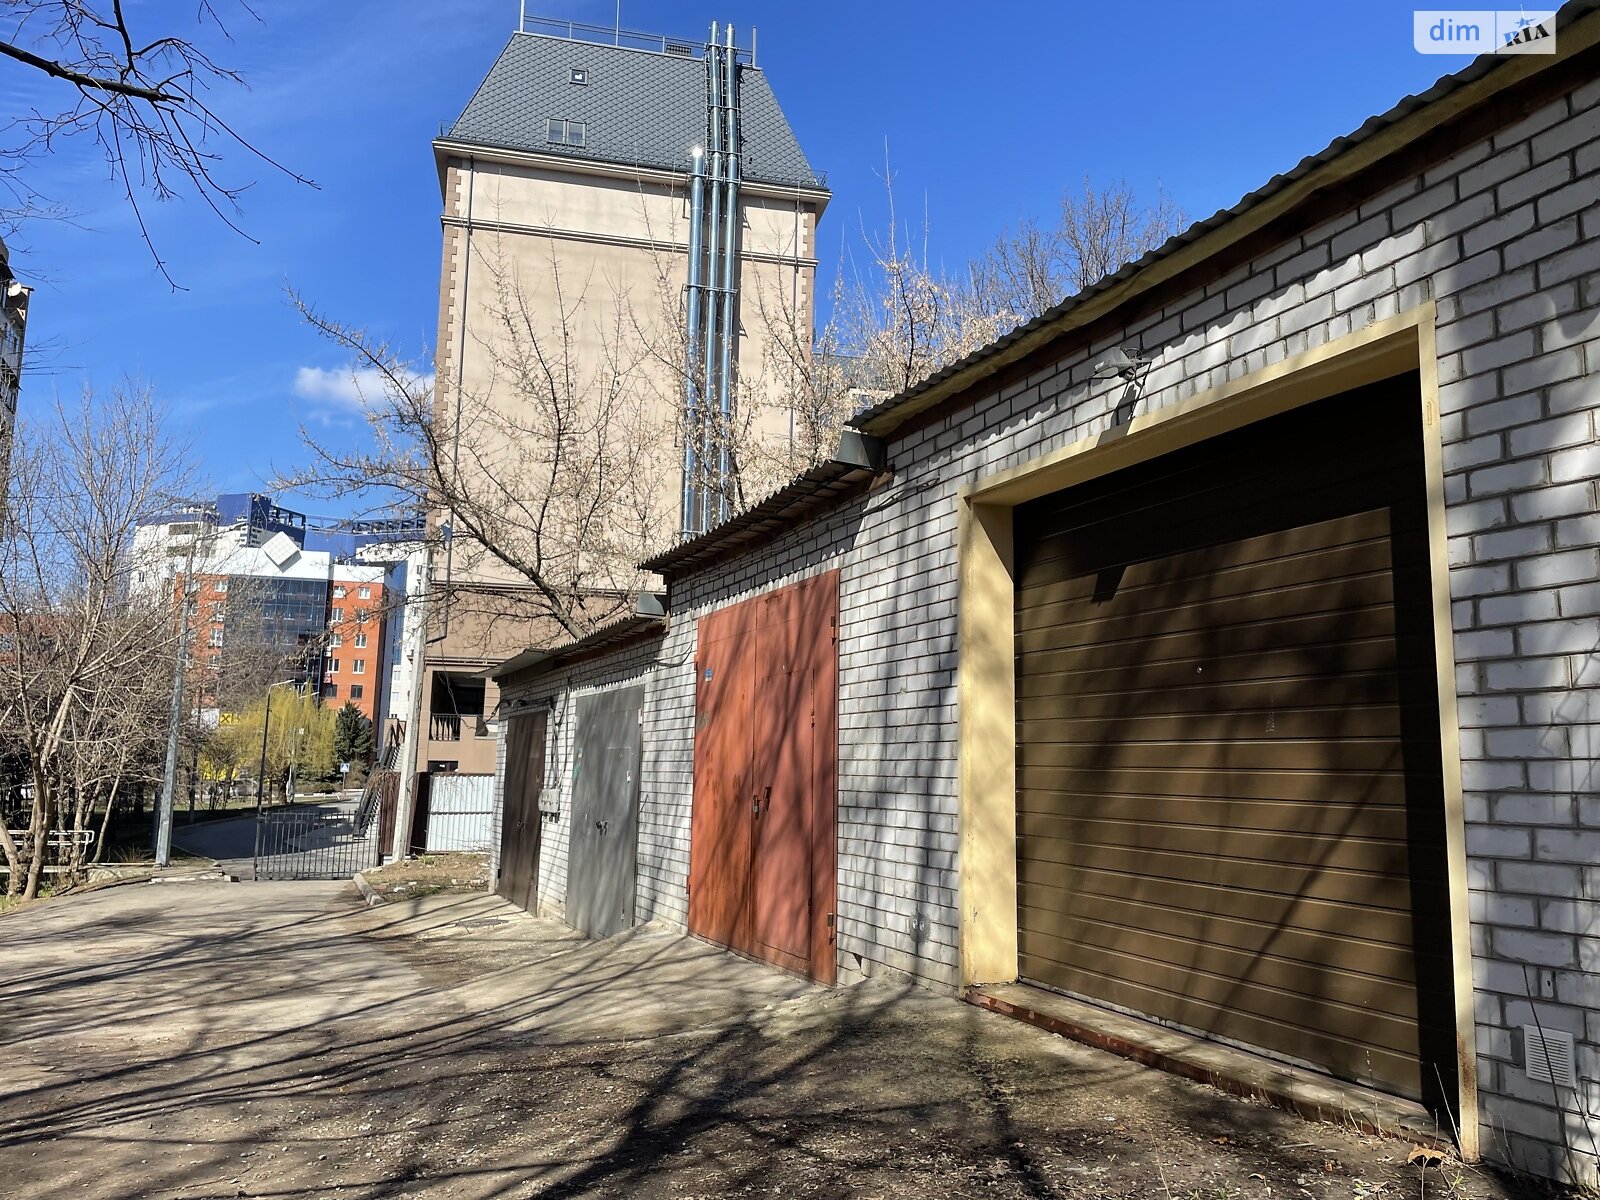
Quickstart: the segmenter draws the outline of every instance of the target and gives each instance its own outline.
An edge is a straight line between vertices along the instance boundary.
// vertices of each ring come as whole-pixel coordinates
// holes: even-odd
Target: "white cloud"
[[[335,369],[301,366],[296,371],[291,390],[295,396],[313,404],[313,415],[325,420],[361,415],[384,395],[381,374],[376,369]]]

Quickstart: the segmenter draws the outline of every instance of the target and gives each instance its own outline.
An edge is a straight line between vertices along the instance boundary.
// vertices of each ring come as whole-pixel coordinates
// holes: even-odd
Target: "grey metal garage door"
[[[645,689],[635,686],[583,696],[578,699],[571,840],[566,905],[567,923],[592,937],[605,937],[631,927],[634,921],[638,813],[642,743],[641,714]]]

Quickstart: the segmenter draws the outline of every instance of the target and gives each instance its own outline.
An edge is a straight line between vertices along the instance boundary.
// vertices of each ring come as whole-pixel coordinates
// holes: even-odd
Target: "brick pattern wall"
[[[491,808],[491,845],[489,869],[489,887],[491,892],[496,891],[499,885],[504,817],[505,772],[507,757],[508,724],[517,714],[505,714],[498,723],[496,738],[494,768],[494,802]]]
[[[833,566],[841,568],[840,972],[895,970],[947,987],[957,982],[956,495],[961,486],[1110,428],[1124,386],[1092,378],[1092,363],[1112,345],[1135,344],[1157,360],[1137,409],[1154,412],[1432,300],[1436,307],[1453,623],[1466,795],[1483,1143],[1486,1155],[1541,1174],[1596,1180],[1595,1129],[1579,1113],[1600,1111],[1600,554],[1596,423],[1600,386],[1600,84],[1589,84],[1148,316],[945,419],[891,442],[894,483],[721,568],[673,584],[673,623],[651,693],[645,776],[655,810],[641,844],[641,897],[649,890],[667,920],[680,920],[691,785],[693,620],[707,610]],[[1520,1026],[1538,1020],[1577,1037],[1581,1097],[1530,1082],[1522,1068]]]

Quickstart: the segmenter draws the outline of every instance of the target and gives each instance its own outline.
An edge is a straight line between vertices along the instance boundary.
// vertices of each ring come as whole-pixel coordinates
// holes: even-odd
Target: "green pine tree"
[[[334,732],[334,749],[336,759],[340,762],[350,762],[353,772],[369,764],[373,753],[373,730],[371,721],[351,702],[347,701],[337,713]]]

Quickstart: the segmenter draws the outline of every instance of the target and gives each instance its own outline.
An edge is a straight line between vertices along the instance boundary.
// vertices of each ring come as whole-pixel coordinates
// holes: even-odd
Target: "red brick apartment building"
[[[322,695],[325,703],[336,708],[350,701],[376,726],[379,720],[384,674],[387,668],[384,572],[380,567],[335,564],[329,592],[328,641],[323,660]]]

